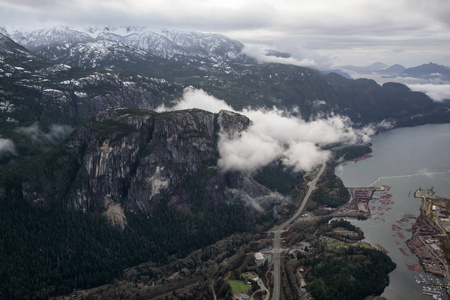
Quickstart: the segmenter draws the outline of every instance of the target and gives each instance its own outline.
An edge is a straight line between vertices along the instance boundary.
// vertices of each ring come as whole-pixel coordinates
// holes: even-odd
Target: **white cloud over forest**
[[[306,121],[277,109],[245,109],[237,113],[247,116],[251,120],[251,124],[246,131],[242,132],[239,137],[230,138],[227,134],[221,134],[218,144],[220,155],[218,165],[223,171],[234,170],[252,172],[276,160],[281,160],[285,166],[293,167],[297,171],[308,171],[316,166],[325,162],[330,158],[331,153],[321,147],[333,144],[340,143],[348,145],[369,141],[371,135],[375,133],[374,125],[359,129],[353,128],[351,120],[347,117],[336,115],[310,121]],[[201,90],[187,89],[183,97],[173,109],[199,108],[216,113],[223,109],[234,110],[223,101],[209,95]]]
[[[16,153],[16,149],[13,141],[9,139],[0,138],[0,156],[4,154],[14,154]]]

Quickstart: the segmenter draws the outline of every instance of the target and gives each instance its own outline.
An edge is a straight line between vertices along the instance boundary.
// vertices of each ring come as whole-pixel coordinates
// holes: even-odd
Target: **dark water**
[[[422,273],[425,277],[430,276],[423,272],[409,270],[406,265],[419,264],[417,259],[409,250],[404,242],[411,237],[411,233],[402,229],[403,239],[392,229],[392,225],[399,225],[398,221],[406,215],[413,214],[416,218],[419,214],[420,200],[413,197],[415,190],[419,188],[426,189],[433,187],[437,195],[450,199],[450,124],[428,125],[417,127],[396,129],[382,134],[373,138],[373,157],[356,163],[342,164],[336,168],[336,173],[344,182],[347,187],[372,186],[387,185],[391,187],[392,203],[387,210],[376,211],[368,221],[351,221],[362,229],[366,237],[366,241],[374,245],[381,244],[398,267],[390,275],[390,283],[383,295],[388,299],[433,299],[430,297],[422,294],[422,286],[416,283],[415,277]],[[416,220],[412,219],[408,222],[401,223],[404,228],[410,228]],[[406,250],[407,257],[401,252],[400,248]],[[442,299],[448,299],[445,295]]]

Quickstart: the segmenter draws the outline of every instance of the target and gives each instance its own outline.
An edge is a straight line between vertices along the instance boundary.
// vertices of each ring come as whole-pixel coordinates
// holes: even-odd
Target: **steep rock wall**
[[[126,224],[125,210],[151,215],[154,210],[162,201],[186,213],[192,213],[201,210],[212,210],[227,203],[237,204],[247,211],[258,214],[265,214],[265,208],[286,200],[278,194],[272,192],[252,179],[248,174],[236,172],[223,173],[216,167],[219,154],[217,142],[221,135],[227,135],[231,138],[236,137],[250,125],[250,120],[244,116],[226,111],[215,114],[197,109],[160,113],[150,111],[117,108],[106,110],[98,114],[88,123],[74,132],[62,146],[60,151],[53,155],[51,164],[37,175],[36,179],[21,183],[21,196],[30,202],[63,201],[67,207],[88,213],[104,214],[113,225],[123,229]]]

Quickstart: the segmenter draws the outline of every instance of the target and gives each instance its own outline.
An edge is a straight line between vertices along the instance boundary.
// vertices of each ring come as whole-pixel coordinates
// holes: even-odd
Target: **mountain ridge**
[[[42,55],[49,59],[59,59],[57,54],[49,55],[45,55],[44,50],[48,50],[53,47],[55,52],[60,47],[71,47],[78,43],[86,43],[105,40],[113,41],[167,59],[178,59],[177,56],[185,56],[211,60],[216,62],[227,59],[230,55],[234,56],[243,50],[243,45],[239,42],[230,39],[222,35],[193,32],[162,30],[159,33],[144,27],[137,28],[133,27],[112,28],[111,31],[108,26],[101,28],[92,28],[74,29],[64,26],[57,26],[55,27],[40,29],[3,29],[17,42],[32,51]]]
[[[430,62],[430,63],[406,69],[400,75],[406,77],[411,77],[429,79],[434,79],[450,81],[450,68],[446,66]]]
[[[193,196],[183,190],[192,188],[187,186],[183,187],[182,183],[202,172],[210,173],[205,192],[212,194],[201,198],[210,199],[216,205],[223,204],[226,198],[224,192],[213,187],[236,189],[235,195],[246,193],[238,189],[253,190],[254,197],[260,198],[260,206],[266,201],[278,202],[282,197],[271,192],[245,176],[237,176],[233,185],[226,184],[225,176],[216,170],[216,166],[219,155],[216,144],[220,134],[226,134],[231,138],[246,129],[250,123],[249,118],[230,112],[222,111],[217,114],[195,109],[162,113],[156,113],[152,111],[121,108],[111,108],[97,114],[92,120],[71,134],[59,151],[52,155],[53,163],[47,162],[50,166],[43,173],[31,177],[25,176],[21,186],[21,192],[6,191],[0,192],[3,195],[22,194],[21,198],[30,203],[67,200],[67,207],[88,213],[105,213],[112,204],[120,204],[116,209],[126,209],[150,215],[161,199],[169,197],[172,204],[189,211],[191,204],[187,202]],[[252,202],[245,203],[245,196],[243,206],[257,213],[262,212],[252,206]],[[61,169],[66,169],[65,173],[59,173]],[[80,185],[80,182],[89,183]]]
[[[91,37],[77,34],[74,40],[81,36],[91,42],[78,42],[54,45],[46,50],[47,57],[57,57],[55,61],[43,59],[6,37],[2,39],[4,47],[9,48],[0,64],[0,135],[18,145],[17,158],[37,153],[50,146],[47,142],[37,147],[30,144],[23,132],[30,131],[17,129],[37,126],[44,136],[53,124],[61,125],[78,126],[99,111],[115,106],[154,109],[163,104],[169,108],[182,98],[184,89],[190,87],[203,90],[214,97],[225,101],[238,111],[247,107],[268,109],[273,108],[289,111],[306,120],[330,114],[346,115],[358,126],[364,126],[371,122],[396,121],[401,125],[412,125],[427,122],[445,122],[449,117],[446,113],[446,103],[435,103],[424,94],[410,91],[407,87],[397,84],[379,85],[373,81],[361,79],[357,80],[346,79],[336,74],[323,75],[313,69],[290,65],[270,63],[257,64],[241,58],[227,59],[218,63],[204,61],[200,58],[185,57],[180,60],[162,58],[126,45],[105,40],[93,41]],[[62,33],[72,33],[69,29],[63,28]]]
[[[393,78],[397,77],[401,78],[405,78],[409,77],[427,80],[437,80],[450,81],[450,68],[446,66],[437,64],[432,62],[427,63],[429,64],[424,64],[417,66],[407,68],[399,64],[395,64],[390,66],[385,65],[381,63],[377,63],[367,66],[357,66],[349,65],[337,67],[339,70],[355,72],[362,75],[367,74],[378,74],[384,76],[388,76]]]

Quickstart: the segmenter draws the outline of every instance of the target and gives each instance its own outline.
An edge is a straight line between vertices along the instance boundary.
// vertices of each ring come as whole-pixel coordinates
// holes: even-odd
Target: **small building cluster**
[[[261,265],[265,263],[266,262],[266,258],[261,252],[257,252],[256,254],[255,252],[255,261],[257,265]]]
[[[233,294],[233,300],[249,300],[250,298],[250,296],[244,293],[240,292]]]
[[[241,276],[242,280],[247,284],[250,284],[252,280],[253,281],[256,282],[259,278],[259,276],[254,272],[245,272],[247,273],[242,273]]]

